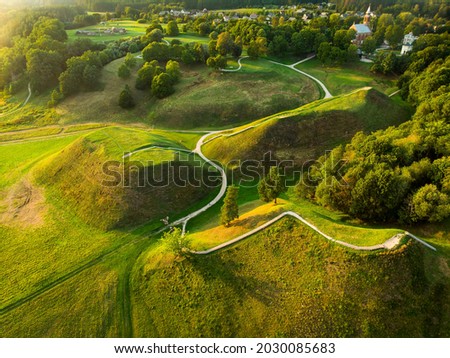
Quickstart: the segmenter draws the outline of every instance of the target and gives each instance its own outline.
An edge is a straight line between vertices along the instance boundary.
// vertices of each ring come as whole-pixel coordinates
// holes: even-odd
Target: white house
[[[407,53],[412,51],[414,41],[417,39],[416,35],[415,37],[411,31],[410,33],[405,35],[403,39],[402,47],[401,51],[401,55],[403,55]]]

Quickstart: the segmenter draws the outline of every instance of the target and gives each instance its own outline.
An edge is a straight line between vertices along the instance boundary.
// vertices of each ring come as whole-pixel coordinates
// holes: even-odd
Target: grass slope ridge
[[[356,132],[361,131],[369,132],[390,126],[399,124],[408,119],[410,112],[404,107],[400,106],[385,95],[371,88],[364,88],[355,92],[330,99],[316,101],[292,111],[282,113],[253,123],[248,126],[257,125],[257,126],[232,136],[222,136],[206,144],[203,150],[206,156],[227,163],[233,160],[253,159],[261,161],[264,153],[271,151],[274,158],[281,160],[293,160],[297,165],[301,165],[304,161],[316,158],[337,145],[350,140]],[[242,130],[245,126],[238,129]]]
[[[209,192],[204,186],[178,185],[174,181],[175,173],[180,171],[186,178],[201,177],[201,167],[193,167],[186,156],[181,164],[176,161],[174,151],[154,149],[135,157],[127,164],[122,161],[121,156],[125,151],[119,141],[129,139],[131,143],[135,132],[142,142],[146,139],[145,134],[126,130],[114,129],[108,133],[104,130],[79,139],[37,167],[34,172],[37,183],[44,186],[55,195],[59,196],[76,214],[88,224],[101,229],[109,229],[139,224],[153,220],[157,220],[185,209],[204,197]],[[117,160],[114,169],[123,174],[121,179],[113,177],[103,170],[103,165],[111,160]],[[158,186],[154,181],[146,183],[146,174],[155,180],[165,181],[168,185]],[[179,144],[164,140],[160,143],[153,143],[176,148]],[[184,164],[185,170],[178,169]],[[105,181],[113,184],[106,186]],[[174,165],[169,169],[169,162]]]
[[[270,228],[229,249],[208,256],[197,256],[178,262],[165,259],[156,264],[154,252],[141,257],[140,264],[135,267],[132,285],[134,292],[134,331],[137,336],[146,337],[378,337],[403,337],[444,336],[448,334],[449,303],[444,299],[449,287],[436,273],[431,280],[429,270],[438,271],[437,256],[411,241],[397,250],[385,253],[362,254],[349,251],[325,240],[310,230],[290,219],[285,219]],[[425,255],[432,264],[425,266]]]

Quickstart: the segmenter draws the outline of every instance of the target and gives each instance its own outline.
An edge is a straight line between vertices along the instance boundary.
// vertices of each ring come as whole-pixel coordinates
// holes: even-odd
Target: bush
[[[151,90],[153,95],[161,99],[166,97],[174,93],[174,89],[172,85],[172,81],[170,76],[166,73],[161,73],[153,78]]]
[[[137,62],[136,59],[132,53],[127,53],[127,56],[126,54],[124,64],[130,69],[135,67]]]
[[[124,64],[122,64],[118,69],[118,76],[123,79],[129,78],[131,74],[129,67]]]
[[[133,108],[135,105],[135,103],[130,89],[128,85],[126,85],[124,89],[121,93],[119,97],[119,104],[121,108],[128,109]]]
[[[190,246],[191,242],[187,235],[183,235],[183,234],[180,228],[172,228],[169,232],[165,232],[161,240],[165,244],[167,251],[171,252],[177,256],[188,256],[191,252]]]

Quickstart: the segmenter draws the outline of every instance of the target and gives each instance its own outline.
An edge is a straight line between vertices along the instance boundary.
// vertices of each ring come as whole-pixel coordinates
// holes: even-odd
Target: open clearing
[[[395,78],[381,75],[370,72],[370,64],[359,62],[350,65],[352,66],[332,67],[323,67],[318,59],[312,59],[312,60],[302,63],[296,66],[299,70],[302,70],[320,79],[330,90],[333,95],[339,95],[347,93],[363,87],[372,87],[383,93],[388,95],[394,92],[397,88],[394,83]]]

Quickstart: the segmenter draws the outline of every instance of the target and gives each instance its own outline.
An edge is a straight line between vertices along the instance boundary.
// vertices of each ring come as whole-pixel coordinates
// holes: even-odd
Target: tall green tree
[[[281,193],[285,192],[285,184],[284,180],[281,176],[277,167],[270,167],[268,175],[259,182],[258,187],[258,191],[260,199],[266,202],[269,202],[273,200],[276,205],[277,199]]]
[[[120,92],[119,100],[119,104],[121,108],[128,109],[132,108],[136,105],[135,104],[131,91],[131,90],[127,84],[121,93]]]
[[[118,76],[121,78],[125,79],[130,77],[131,73],[131,72],[128,66],[127,67],[124,63],[120,65],[118,69]]]
[[[403,30],[400,26],[396,25],[391,25],[387,27],[385,34],[385,39],[389,44],[389,46],[393,49],[394,49],[398,46],[401,41],[403,37]]]
[[[161,99],[166,97],[174,93],[174,89],[172,83],[171,77],[166,73],[161,73],[153,78],[152,82],[151,91],[154,96]]]
[[[231,52],[233,48],[234,42],[229,32],[222,32],[218,37],[216,46],[216,50],[223,56]]]
[[[172,83],[173,84],[177,83],[179,80],[181,76],[180,66],[178,62],[177,61],[169,60],[166,65],[166,73],[170,76]]]
[[[220,223],[225,226],[228,227],[231,222],[235,219],[239,218],[238,196],[239,188],[235,186],[229,186],[226,195],[224,199],[224,203],[221,209]]]
[[[62,71],[64,62],[61,54],[55,51],[46,51],[39,49],[33,49],[26,53],[27,66],[27,70],[31,83],[33,89],[40,91],[57,83],[58,77]]]
[[[169,21],[167,24],[166,32],[167,36],[178,36],[180,32],[178,27],[177,22],[172,20],[173,21]]]

